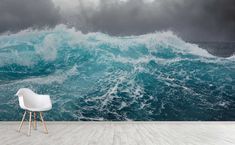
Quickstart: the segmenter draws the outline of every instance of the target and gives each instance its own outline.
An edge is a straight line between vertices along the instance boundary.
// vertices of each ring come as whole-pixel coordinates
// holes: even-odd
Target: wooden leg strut
[[[34,126],[33,126],[36,131],[37,128],[37,121],[36,112],[34,112]]]
[[[28,136],[30,136],[31,132],[31,122],[32,112],[28,112],[30,113],[29,119],[29,123]]]
[[[40,117],[43,124],[44,130],[47,135],[48,133],[48,131],[44,120],[43,119],[42,112],[40,112]]]
[[[22,120],[18,129],[18,131],[19,133],[21,129],[26,115],[26,110],[23,115]]]

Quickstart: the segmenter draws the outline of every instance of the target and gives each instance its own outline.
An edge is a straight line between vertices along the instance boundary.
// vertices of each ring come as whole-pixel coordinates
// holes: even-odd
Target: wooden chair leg
[[[18,129],[18,131],[19,133],[21,129],[25,118],[26,112],[26,110],[23,115],[22,120]]]
[[[36,131],[37,127],[37,123],[36,120],[37,122],[36,117],[36,112],[34,112],[34,126],[33,126]]]
[[[28,136],[30,136],[31,132],[31,122],[32,112],[28,112],[30,113],[29,119],[29,123]]]
[[[40,117],[43,124],[44,130],[47,135],[48,133],[48,131],[44,120],[43,119],[42,112],[40,112]]]

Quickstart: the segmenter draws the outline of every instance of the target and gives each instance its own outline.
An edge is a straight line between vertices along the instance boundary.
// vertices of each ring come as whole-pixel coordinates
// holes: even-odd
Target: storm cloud
[[[153,1],[135,0],[128,0],[124,2],[117,0],[110,1],[106,0],[101,0],[98,7],[92,8],[89,6],[84,6],[84,2],[80,0],[80,4],[77,8],[78,12],[77,15],[71,15],[69,21],[81,28],[88,31],[99,31],[114,35],[136,35],[165,30],[171,30],[186,40],[195,41],[233,41],[235,38],[235,0],[157,0]]]
[[[235,41],[235,0],[94,0],[97,2],[93,2],[88,0],[74,0],[70,1],[60,0],[53,0],[53,2],[48,0],[0,0],[0,32],[24,29],[28,27],[37,26],[53,26],[60,23],[63,23],[76,28],[84,32],[96,32],[98,31],[112,35],[137,35],[149,33],[157,31],[162,31],[171,30],[184,39],[188,41]]]
[[[13,32],[17,31],[31,27],[37,27],[35,28],[43,27],[47,27],[54,26],[59,23],[60,23],[60,18],[59,9],[55,7],[51,0],[0,0],[0,33],[2,32],[9,31],[13,31]]]

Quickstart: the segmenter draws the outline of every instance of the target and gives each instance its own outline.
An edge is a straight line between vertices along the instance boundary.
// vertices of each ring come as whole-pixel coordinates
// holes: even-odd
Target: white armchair
[[[34,114],[34,124],[33,126],[35,130],[36,128],[36,113],[38,113],[40,114],[40,118],[43,124],[45,133],[47,134],[48,132],[45,122],[43,119],[43,117],[42,112],[50,110],[52,107],[52,105],[51,100],[49,95],[40,95],[35,93],[31,90],[27,88],[20,88],[16,94],[18,96],[19,102],[20,107],[25,110],[24,114],[22,118],[22,120],[18,129],[19,133],[20,131],[24,121],[27,110],[29,113],[29,124],[28,135],[32,134],[31,133],[32,111]]]

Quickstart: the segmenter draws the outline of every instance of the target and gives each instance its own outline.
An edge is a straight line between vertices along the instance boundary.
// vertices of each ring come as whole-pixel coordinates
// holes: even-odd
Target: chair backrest
[[[24,105],[25,106],[29,108],[37,108],[41,107],[41,101],[37,94],[35,93],[31,90],[27,88],[21,88],[21,90],[20,88],[16,94],[17,96],[22,97],[23,97],[23,101]]]

